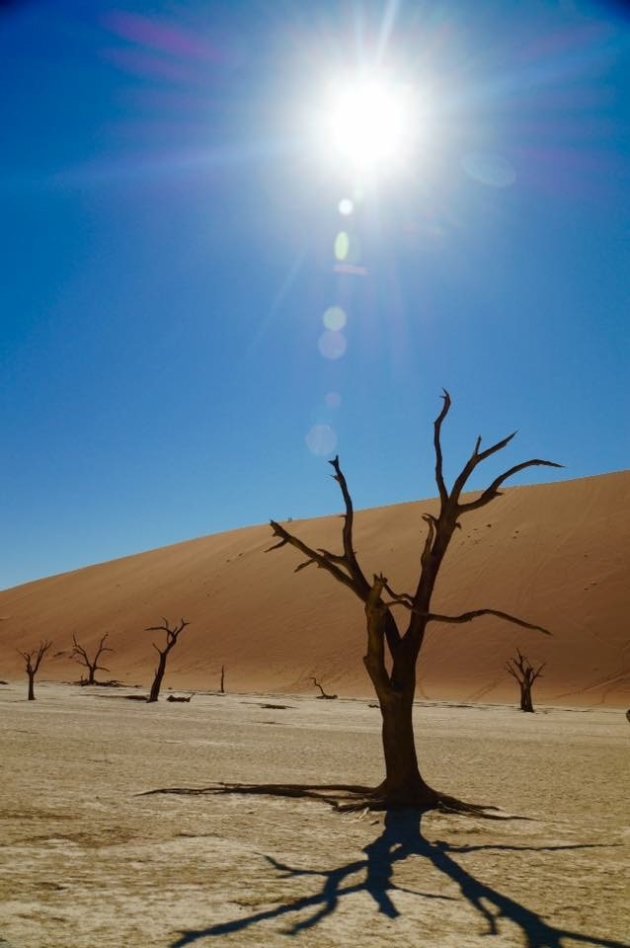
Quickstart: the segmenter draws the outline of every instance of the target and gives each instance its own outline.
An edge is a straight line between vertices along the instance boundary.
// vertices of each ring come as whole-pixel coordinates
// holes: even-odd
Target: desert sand
[[[35,702],[26,702],[22,684],[0,687],[3,762],[0,864],[0,944],[14,948],[163,948],[212,944],[282,946],[292,933],[297,944],[319,948],[396,945],[455,948],[496,945],[547,948],[627,945],[628,848],[627,789],[630,730],[622,711],[541,709],[535,715],[484,704],[467,707],[436,703],[416,708],[416,731],[425,774],[434,785],[466,799],[499,805],[504,813],[528,818],[493,821],[437,813],[391,816],[338,814],[320,802],[262,797],[140,794],[161,787],[202,787],[219,780],[376,782],[381,776],[379,712],[364,700],[323,701],[299,696],[196,695],[189,705],[125,701],[124,691],[42,683]]]
[[[225,664],[227,689],[231,692],[315,693],[309,676],[316,675],[328,690],[347,697],[372,694],[363,665],[364,631],[362,606],[351,594],[315,566],[293,574],[301,556],[290,548],[264,553],[273,542],[269,526],[257,526],[183,543],[20,586],[0,593],[0,680],[24,679],[24,666],[16,650],[32,648],[43,638],[55,643],[41,668],[39,680],[76,681],[82,669],[70,659],[73,632],[91,650],[106,631],[112,649],[100,678],[115,678],[127,685],[149,686],[156,659],[146,627],[183,617],[191,622],[170,657],[165,685],[184,690],[212,690],[218,687],[221,666]],[[572,481],[510,489],[490,506],[466,515],[443,566],[434,603],[435,611],[456,613],[485,606],[513,613],[550,629],[550,638],[488,617],[463,626],[431,625],[421,656],[418,697],[425,699],[498,702],[516,701],[516,684],[505,672],[504,665],[518,647],[536,664],[547,663],[533,697],[544,704],[622,707],[630,706],[630,583],[630,471]],[[356,547],[366,574],[383,571],[397,591],[413,590],[425,528],[421,513],[437,509],[435,499],[358,512],[355,525]],[[311,545],[340,549],[340,518],[333,516],[289,525]]]

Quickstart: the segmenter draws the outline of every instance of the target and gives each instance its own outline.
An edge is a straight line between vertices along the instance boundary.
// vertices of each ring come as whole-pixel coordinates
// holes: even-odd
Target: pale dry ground
[[[434,785],[472,801],[494,803],[529,820],[500,822],[433,814],[422,818],[422,836],[414,839],[407,821],[392,821],[384,838],[382,816],[337,815],[322,803],[263,797],[136,795],[142,791],[165,786],[202,786],[214,781],[376,781],[380,776],[379,713],[366,702],[254,695],[196,695],[190,704],[148,704],[124,700],[111,690],[40,684],[35,703],[25,701],[25,683],[0,687],[3,769],[1,798],[0,895],[0,945],[29,948],[139,948],[213,944],[282,946],[290,933],[297,944],[321,948],[369,946],[486,946],[492,925],[497,929],[492,945],[542,947],[625,944],[629,933],[627,790],[630,730],[622,711],[549,709],[530,716],[508,707],[430,705],[417,708],[417,732],[426,774]],[[286,709],[263,708],[263,703],[288,705]]]
[[[41,638],[55,641],[39,675],[55,681],[77,680],[81,669],[70,660],[73,632],[92,654],[103,632],[116,652],[105,656],[111,675],[129,685],[150,683],[156,658],[146,627],[185,617],[191,623],[169,660],[167,683],[174,687],[208,690],[218,687],[220,667],[224,663],[230,691],[312,692],[311,674],[321,678],[329,689],[345,696],[369,696],[370,685],[360,659],[366,645],[363,605],[347,590],[317,567],[293,573],[304,557],[290,548],[264,553],[273,542],[269,526],[258,526],[200,539],[102,564],[0,592],[0,680],[22,677],[25,665],[16,651],[34,648]],[[538,700],[547,704],[622,707],[630,706],[630,585],[630,471],[579,480],[510,489],[490,506],[466,515],[443,564],[433,605],[437,612],[455,614],[484,606],[510,612],[551,629],[552,638],[487,617],[464,626],[430,625],[419,668],[419,693],[423,699],[512,702],[515,686],[503,667],[518,646],[535,663],[548,663],[536,687]],[[354,543],[367,576],[383,571],[396,591],[414,591],[426,527],[421,514],[438,510],[433,500],[357,512]],[[290,524],[291,529],[312,546],[340,551],[341,519],[333,516]],[[339,497],[331,480],[331,510],[339,506]],[[408,617],[400,606],[396,615],[403,625]]]

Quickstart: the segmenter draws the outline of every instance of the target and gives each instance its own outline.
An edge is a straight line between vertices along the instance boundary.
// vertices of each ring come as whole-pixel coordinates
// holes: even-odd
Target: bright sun
[[[406,88],[382,78],[363,77],[332,91],[328,108],[325,135],[335,154],[356,171],[365,172],[390,168],[404,159],[411,139],[410,130],[412,120],[409,94]]]

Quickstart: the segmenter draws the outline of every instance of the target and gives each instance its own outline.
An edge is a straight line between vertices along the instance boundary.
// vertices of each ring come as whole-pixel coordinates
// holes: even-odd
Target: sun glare
[[[405,158],[411,139],[410,130],[412,125],[411,106],[409,92],[404,86],[379,77],[362,77],[332,90],[328,107],[325,134],[336,158],[341,159],[355,170],[365,172],[393,167]]]

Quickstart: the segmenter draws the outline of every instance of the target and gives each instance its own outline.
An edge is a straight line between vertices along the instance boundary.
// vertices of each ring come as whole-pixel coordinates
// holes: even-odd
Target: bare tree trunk
[[[534,711],[531,692],[531,684],[527,682],[522,682],[521,687],[520,710],[525,712],[529,712],[533,713]]]
[[[147,699],[147,703],[157,702],[165,673],[167,660],[167,652],[159,652],[159,659],[154,678],[151,688],[149,697]]]
[[[380,705],[382,717],[382,738],[386,775],[379,791],[389,806],[395,807],[435,805],[439,795],[422,779],[418,762],[414,736],[412,716],[413,710],[413,694],[408,691],[390,697]]]
[[[225,666],[223,665],[221,666],[220,689],[220,693],[223,694],[225,693],[224,685],[225,677]]]
[[[29,671],[28,676],[28,696],[27,700],[31,701],[35,699],[34,686],[35,674],[34,672],[30,673]]]

